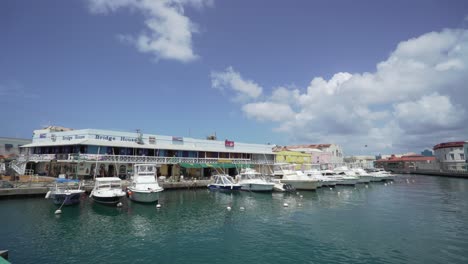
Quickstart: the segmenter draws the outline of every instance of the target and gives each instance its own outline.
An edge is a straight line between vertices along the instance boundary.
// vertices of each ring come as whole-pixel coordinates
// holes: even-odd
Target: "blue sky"
[[[216,131],[218,138],[253,143],[291,144],[306,143],[337,143],[343,145],[346,154],[416,152],[442,141],[453,140],[466,140],[468,110],[464,103],[468,97],[466,85],[468,76],[468,3],[464,1],[245,1],[187,0],[138,1],[134,0],[31,1],[5,0],[0,2],[0,103],[4,111],[0,128],[0,136],[30,137],[33,130],[49,124],[78,128],[93,128],[129,131],[139,128],[144,132],[168,135],[204,137]]]

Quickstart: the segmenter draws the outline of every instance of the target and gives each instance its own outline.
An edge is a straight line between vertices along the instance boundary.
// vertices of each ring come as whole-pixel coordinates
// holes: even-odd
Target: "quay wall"
[[[45,196],[51,186],[36,186],[39,184],[33,184],[30,186],[19,186],[15,188],[4,188],[0,189],[0,198],[5,197],[17,197],[40,196]],[[170,182],[162,182],[158,183],[166,190],[179,189],[206,188],[210,181],[208,180],[199,180],[197,181],[192,181]],[[82,188],[89,193],[93,188],[93,184],[88,183]],[[128,182],[124,180],[123,185],[124,189],[128,186]]]

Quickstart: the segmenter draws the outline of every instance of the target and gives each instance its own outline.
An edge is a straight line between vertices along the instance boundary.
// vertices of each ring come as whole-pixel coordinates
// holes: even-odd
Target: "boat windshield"
[[[154,165],[135,165],[135,173],[141,175],[151,175],[155,174],[156,170],[156,166]]]
[[[227,185],[234,184],[233,178],[227,175],[216,175],[214,179],[214,183],[217,184]]]
[[[121,182],[115,181],[107,181],[109,182],[104,182],[98,183],[97,188],[100,189],[107,189],[112,188],[110,189],[117,188],[121,188]]]

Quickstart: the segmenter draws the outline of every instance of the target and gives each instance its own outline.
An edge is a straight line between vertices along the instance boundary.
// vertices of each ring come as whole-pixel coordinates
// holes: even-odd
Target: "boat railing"
[[[185,157],[169,157],[147,156],[120,155],[98,154],[31,154],[21,158],[28,161],[50,161],[52,160],[72,162],[85,162],[87,161],[98,162],[121,163],[164,164],[193,163],[199,163],[212,164],[229,161],[233,164],[273,164],[273,160],[239,159],[238,158],[232,159],[207,158]]]

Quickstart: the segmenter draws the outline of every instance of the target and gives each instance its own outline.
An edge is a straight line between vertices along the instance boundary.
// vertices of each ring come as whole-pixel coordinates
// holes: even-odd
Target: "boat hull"
[[[79,204],[81,200],[82,194],[83,193],[71,193],[69,194],[53,194],[52,193],[51,198],[54,204],[59,205],[72,205]]]
[[[114,196],[110,197],[106,196],[99,196],[93,195],[92,197],[93,201],[97,202],[98,203],[110,205],[114,205],[120,202],[121,201],[123,196]]]
[[[372,181],[373,177],[371,176],[359,176],[359,179],[358,183],[370,183]]]
[[[319,182],[317,181],[313,181],[295,180],[289,180],[283,179],[282,178],[281,183],[292,185],[291,186],[297,190],[315,190],[318,188],[319,184]]]
[[[242,189],[240,185],[221,185],[212,184],[208,185],[208,187],[210,190],[230,191],[234,191]]]
[[[264,192],[270,192],[273,190],[274,184],[270,184],[264,183],[266,184],[252,183],[240,183],[241,187],[241,190],[247,191]]]
[[[346,185],[353,186],[357,184],[358,183],[358,179],[340,179],[337,183],[337,185]]]
[[[159,200],[160,192],[162,191],[147,192],[143,192],[136,190],[129,189],[127,192],[128,197],[133,201],[145,203],[151,203],[156,202]]]

